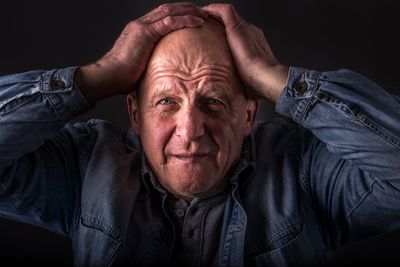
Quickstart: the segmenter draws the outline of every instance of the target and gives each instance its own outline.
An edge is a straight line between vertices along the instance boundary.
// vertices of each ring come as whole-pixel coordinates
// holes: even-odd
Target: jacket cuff
[[[284,116],[292,118],[295,121],[301,124],[302,123],[309,108],[312,104],[313,96],[318,88],[319,80],[320,76],[320,72],[297,67],[290,67],[289,72],[288,81],[284,89],[281,93],[277,100],[275,107],[276,112]]]
[[[92,108],[92,105],[85,98],[79,90],[74,84],[74,76],[77,66],[66,68],[48,71],[43,74],[40,87],[40,90],[42,94],[46,95],[59,118],[67,121],[79,115]]]

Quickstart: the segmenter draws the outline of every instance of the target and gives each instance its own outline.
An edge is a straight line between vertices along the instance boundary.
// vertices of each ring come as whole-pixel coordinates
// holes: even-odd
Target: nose
[[[185,107],[180,110],[177,115],[176,120],[176,125],[175,134],[184,141],[189,143],[199,138],[205,134],[204,118],[200,111],[194,107]]]

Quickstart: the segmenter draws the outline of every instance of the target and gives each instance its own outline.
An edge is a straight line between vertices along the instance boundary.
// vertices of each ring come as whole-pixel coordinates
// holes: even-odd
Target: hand
[[[125,28],[110,51],[96,62],[79,68],[78,69],[75,76],[75,83],[89,101],[94,103],[107,97],[119,94],[126,94],[131,93],[144,70],[155,45],[160,38],[172,31],[186,27],[196,27],[201,25],[207,17],[207,13],[194,5],[190,3],[181,3],[163,4],[162,5],[136,20],[130,22]]]
[[[212,4],[202,8],[207,12],[218,20],[222,21],[225,26],[227,39],[229,45],[239,74],[246,85],[252,89],[257,96],[267,98],[275,103],[280,93],[285,86],[288,74],[288,67],[281,65],[274,56],[268,43],[261,29],[247,22],[242,18],[238,14],[232,5],[228,4]]]

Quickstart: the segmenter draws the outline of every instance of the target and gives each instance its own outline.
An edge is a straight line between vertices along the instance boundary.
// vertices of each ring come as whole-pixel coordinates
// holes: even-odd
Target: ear
[[[258,109],[259,103],[257,100],[249,99],[247,101],[246,114],[247,116],[245,124],[245,129],[244,133],[246,137],[247,136],[250,135],[255,119]]]
[[[136,134],[139,135],[139,107],[136,94],[135,92],[131,93],[127,96],[127,102],[128,110],[130,121],[132,131]]]

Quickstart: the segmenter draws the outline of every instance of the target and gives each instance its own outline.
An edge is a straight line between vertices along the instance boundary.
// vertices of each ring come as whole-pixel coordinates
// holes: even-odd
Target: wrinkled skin
[[[88,101],[93,104],[112,96],[122,94],[128,94],[128,105],[132,128],[141,137],[148,160],[160,183],[169,191],[178,197],[189,199],[214,195],[225,188],[230,171],[238,160],[243,139],[250,131],[257,106],[256,102],[245,100],[241,86],[241,81],[246,87],[247,95],[276,102],[286,83],[289,67],[280,64],[273,54],[261,30],[240,17],[233,6],[229,4],[212,4],[201,8],[187,2],[164,4],[133,21],[129,22],[108,53],[97,61],[80,67],[75,71],[74,82]],[[139,98],[129,93],[140,85]],[[217,19],[224,27],[217,26],[210,17]],[[234,64],[238,70],[236,75]],[[144,74],[145,78],[139,83]]]
[[[151,55],[155,45],[162,37],[175,30],[187,27],[197,27],[201,25],[207,17],[207,13],[191,3],[185,2],[164,4],[152,10],[148,13],[141,17],[128,23],[114,44],[111,50],[107,52],[104,56],[95,62],[79,67],[75,75],[74,80],[88,101],[93,104],[111,96],[130,93],[137,83],[144,70]]]
[[[189,200],[195,197],[209,197],[222,191],[227,186],[230,172],[239,158],[244,138],[250,134],[257,108],[257,103],[246,98],[241,82],[235,69],[223,27],[211,19],[200,27],[177,30],[164,37],[157,45],[148,63],[144,78],[137,93],[127,96],[132,129],[140,136],[148,162],[162,186],[177,197]]]

